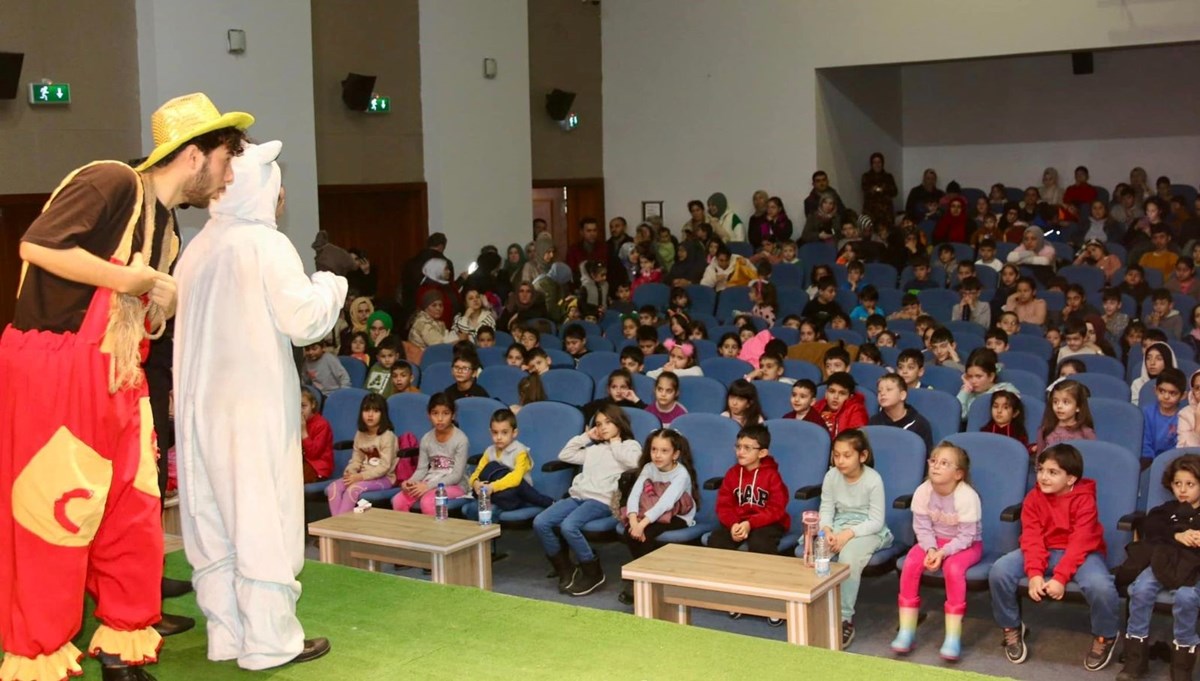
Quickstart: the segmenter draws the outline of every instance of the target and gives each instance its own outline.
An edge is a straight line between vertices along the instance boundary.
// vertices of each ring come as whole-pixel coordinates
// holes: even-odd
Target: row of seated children
[[[627,540],[635,557],[655,535],[693,520],[698,497],[694,492],[694,477],[671,476],[684,452],[677,433],[662,431],[640,452],[621,408],[609,405],[599,411],[589,431],[568,443],[559,458],[582,465],[586,475],[577,476],[570,495],[539,515],[534,525],[566,592],[583,596],[604,583],[604,576],[581,531],[583,524],[611,511],[601,498],[611,499],[617,475],[637,456],[643,478],[632,489],[642,491],[651,476],[667,477],[651,481],[691,490],[691,508],[672,493],[643,509],[639,495],[631,494],[627,507]],[[862,433],[850,428],[835,436],[832,457],[833,467],[823,486],[821,525],[829,534],[838,559],[855,567],[853,578],[843,586],[843,641],[848,645],[853,639],[853,615],[858,576],[872,553],[891,541],[883,523],[882,483],[867,470],[872,452]],[[769,431],[751,422],[738,434],[737,464],[727,475],[718,500],[718,518],[723,525],[710,539],[711,546],[734,548],[747,541],[753,550],[773,551],[789,522],[786,516],[786,490],[767,462],[761,486],[743,484],[747,472],[754,473],[769,456]],[[950,555],[942,549],[956,536],[929,537],[933,527],[921,512],[929,501],[957,504],[964,498],[945,478],[964,479],[969,462],[965,453],[941,445],[932,452],[929,485],[938,484],[939,499],[918,491],[914,505],[918,542],[908,564],[934,570],[942,566],[948,579],[947,632],[941,655],[956,660],[961,649],[958,637],[965,601],[953,581],[971,564],[973,542],[960,548],[965,558],[943,565],[940,561]],[[391,433],[382,398],[370,394],[363,402],[354,457],[344,479],[331,485],[331,509],[340,496],[341,513],[353,507],[355,490],[386,489],[395,483],[384,471],[395,454],[394,441],[380,435]],[[442,476],[452,483],[460,477],[465,461],[465,437],[452,425],[453,402],[438,394],[431,398],[429,410],[433,430],[421,440],[422,458],[415,475],[403,484],[398,509],[402,510],[427,494]],[[1015,609],[1015,580],[1042,557],[1041,571],[1054,571],[1051,581],[1031,580],[1031,598],[1061,598],[1063,585],[1071,578],[1071,566],[1054,565],[1057,547],[1047,543],[1050,553],[1043,551],[1028,559],[1010,553],[992,572],[994,608],[997,619],[1005,628],[1006,649],[1014,663],[1024,660],[1023,626],[1011,620]],[[515,418],[506,410],[499,410],[492,420],[493,443],[468,484],[477,490],[480,480],[514,482],[516,502],[543,505],[550,501],[528,486],[529,455],[515,440]],[[1082,460],[1069,444],[1042,448],[1038,461],[1038,486],[1027,500],[1021,550],[1031,552],[1033,495],[1066,494],[1082,475]],[[906,568],[902,582],[900,632],[893,646],[899,653],[911,649],[915,617],[915,568]],[[1116,627],[1107,627],[1109,607],[1091,603],[1096,610],[1092,632],[1098,637],[1088,656],[1088,668],[1101,668],[1109,661]],[[579,562],[579,570],[563,561],[569,557],[553,532],[557,526]],[[682,506],[648,537],[645,529],[679,502]],[[1087,582],[1098,582],[1107,599],[1105,580],[1089,573]],[[447,485],[449,495],[461,495],[461,486]],[[895,377],[884,377],[887,383],[901,387]],[[947,451],[959,461],[941,460]],[[867,485],[852,486],[866,474]],[[1067,527],[1063,537],[1081,533]],[[979,515],[961,514],[960,522]],[[1091,559],[1086,554],[1077,571]],[[775,500],[774,516],[767,508]],[[879,527],[869,523],[877,515]],[[1055,492],[1055,482],[1066,483]],[[1014,591],[1011,604],[1005,594]],[[690,472],[686,461],[681,470]]]

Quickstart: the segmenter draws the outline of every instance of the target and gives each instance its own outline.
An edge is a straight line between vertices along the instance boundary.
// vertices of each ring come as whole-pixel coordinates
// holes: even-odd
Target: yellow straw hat
[[[193,138],[222,128],[233,127],[244,130],[254,124],[254,117],[247,113],[232,112],[222,115],[208,97],[202,93],[194,93],[171,99],[154,112],[151,119],[152,132],[155,148],[147,158],[136,169],[143,172]]]

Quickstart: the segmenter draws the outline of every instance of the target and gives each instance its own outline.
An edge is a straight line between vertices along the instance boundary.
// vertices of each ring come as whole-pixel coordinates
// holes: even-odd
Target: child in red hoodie
[[[1089,606],[1093,641],[1084,661],[1085,668],[1092,672],[1102,669],[1111,661],[1119,628],[1120,604],[1114,580],[1106,564],[1103,528],[1098,519],[1095,481],[1083,478],[1083,460],[1079,450],[1068,444],[1059,444],[1043,450],[1037,457],[1037,484],[1024,499],[1021,518],[1020,548],[1001,557],[991,568],[989,578],[994,618],[1003,629],[1003,643],[1008,660],[1017,664],[1024,662],[1028,652],[1025,643],[1026,628],[1019,617],[1018,590],[1022,578],[1028,578],[1028,596],[1035,603],[1047,598],[1061,601],[1069,581],[1074,580],[1080,587]]]
[[[769,452],[771,438],[768,429],[760,424],[751,424],[741,429],[736,440],[736,464],[727,471],[719,490],[716,505],[716,514],[720,525],[709,535],[708,546],[713,548],[736,549],[745,541],[752,552],[777,554],[779,542],[790,526],[790,518],[786,509],[789,499],[788,490],[779,473],[776,461]]]
[[[856,380],[847,372],[834,372],[827,377],[825,396],[814,404],[812,408],[821,418],[830,433],[831,439],[836,437],[843,431],[860,428],[868,424],[868,416],[863,395],[857,392]]]

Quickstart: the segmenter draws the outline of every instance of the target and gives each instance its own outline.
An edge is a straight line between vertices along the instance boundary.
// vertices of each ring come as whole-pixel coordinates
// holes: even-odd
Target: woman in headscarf
[[[800,237],[801,243],[808,243],[818,241],[831,241],[840,228],[836,197],[831,193],[826,192],[819,198],[817,210],[807,217],[805,226]]]
[[[1038,189],[1042,202],[1057,208],[1063,201],[1064,190],[1059,185],[1059,178],[1057,170],[1052,167],[1046,167],[1043,173],[1042,180],[1042,186]]]
[[[517,277],[513,282],[514,287],[524,283],[532,283],[537,277],[546,273],[553,262],[555,257],[555,249],[552,236],[547,232],[539,233],[534,242],[533,256],[522,267]]]
[[[518,272],[520,272],[526,262],[525,251],[523,247],[517,243],[513,243],[508,247],[501,272],[501,278],[506,281],[511,282]]]
[[[717,192],[709,197],[707,205],[709,215],[716,219],[714,227],[717,236],[725,243],[746,241],[746,228],[740,217],[729,208],[727,198],[723,193]]]
[[[899,193],[893,175],[885,170],[885,158],[880,152],[872,153],[869,160],[870,169],[861,176],[861,186],[864,199],[863,214],[870,216],[875,224],[886,222],[890,223],[894,222],[895,207],[894,200]]]
[[[439,292],[431,289],[426,291],[420,295],[419,300],[420,308],[413,318],[408,337],[408,341],[418,348],[423,349],[444,342],[447,334],[447,327],[441,320],[443,299]]]
[[[543,298],[534,288],[532,282],[518,284],[515,292],[509,298],[508,304],[501,313],[497,321],[498,329],[510,332],[514,323],[527,321],[533,319],[546,318],[547,313]]]
[[[394,327],[393,320],[389,313],[382,311],[375,311],[368,316],[367,323],[367,330],[369,343],[372,350],[373,351],[383,339],[390,335]]]
[[[765,190],[759,189],[752,196],[752,201],[754,212],[749,218],[747,226],[747,235],[750,242],[756,251],[760,247],[763,236],[769,228],[764,226],[767,221],[767,204],[770,196]]]
[[[468,288],[473,288],[482,293],[495,293],[501,300],[505,297],[509,289],[505,279],[497,274],[501,271],[501,256],[493,250],[482,250],[476,260],[476,270],[462,280],[460,299]]]
[[[940,217],[933,232],[933,243],[956,242],[954,243],[966,243],[968,230],[967,228],[968,218],[966,211],[966,201],[960,196],[956,196],[950,201],[947,212]]]
[[[374,306],[370,299],[366,297],[359,297],[352,300],[347,307],[347,312],[344,320],[339,320],[338,324],[341,329],[338,334],[339,346],[339,355],[350,355],[350,340],[355,332],[368,332],[368,320],[375,311]]]
[[[704,274],[707,264],[707,259],[704,245],[696,239],[683,239],[677,249],[677,261],[669,271],[665,282],[672,286],[686,286],[699,283]]]
[[[1044,285],[1054,273],[1056,261],[1056,252],[1053,246],[1045,241],[1044,234],[1041,228],[1034,226],[1027,226],[1024,232],[1021,244],[1008,255],[1007,262],[1019,266],[1027,266],[1032,270],[1036,278]]]
[[[423,279],[417,291],[417,300],[423,300],[426,293],[433,291],[440,295],[443,303],[438,319],[442,322],[443,327],[447,328],[453,323],[454,317],[459,307],[456,290],[449,280],[450,272],[448,264],[445,259],[435,257],[428,260],[422,267]]]

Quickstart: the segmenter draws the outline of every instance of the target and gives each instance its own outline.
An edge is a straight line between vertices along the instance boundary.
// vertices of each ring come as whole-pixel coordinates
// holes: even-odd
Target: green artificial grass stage
[[[333,650],[322,660],[260,672],[241,671],[234,662],[215,663],[207,661],[204,625],[193,594],[169,601],[168,611],[198,618],[196,629],[167,639],[158,664],[148,668],[161,681],[215,681],[266,678],[290,681],[433,679],[575,680],[580,679],[645,680],[718,679],[885,679],[889,681],[996,678],[984,675],[893,660],[790,645],[781,642],[633,617],[628,614],[529,599],[310,562],[301,577],[304,591],[297,610],[309,636],[328,636]],[[181,551],[167,556],[167,576],[186,578],[191,572]],[[96,620],[86,617],[87,628],[76,640],[81,650],[90,638]],[[87,678],[99,679],[98,665],[90,659],[85,666]]]

